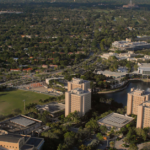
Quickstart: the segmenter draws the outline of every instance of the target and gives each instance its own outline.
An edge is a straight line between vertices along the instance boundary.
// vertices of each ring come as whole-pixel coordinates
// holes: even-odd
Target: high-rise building
[[[68,82],[68,91],[70,91],[77,88],[81,88],[83,90],[88,91],[88,90],[90,87],[90,81],[85,80],[78,78],[73,78],[71,82]]]
[[[85,91],[80,88],[75,88],[77,89],[74,89],[65,93],[65,116],[68,116],[70,112],[71,113],[76,111],[79,112],[79,116],[84,116],[86,112],[88,112],[91,108],[91,92],[89,91]]]
[[[136,124],[137,128],[143,128],[150,127],[150,101],[147,101],[143,103],[138,106],[137,122],[137,126]]]
[[[138,106],[144,102],[149,100],[150,96],[150,92],[145,90],[140,90],[136,89],[136,90],[133,88],[131,88],[131,92],[129,94],[128,92],[127,101],[127,115],[133,114],[136,115],[138,114]]]

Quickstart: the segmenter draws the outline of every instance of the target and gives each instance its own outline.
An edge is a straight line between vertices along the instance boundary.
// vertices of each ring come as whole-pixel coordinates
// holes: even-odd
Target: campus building
[[[116,113],[112,113],[106,116],[107,117],[102,118],[96,122],[100,125],[105,125],[109,131],[110,130],[112,129],[110,128],[115,128],[115,130],[119,130],[127,124],[133,121],[134,119],[134,118],[120,114]]]
[[[150,101],[147,101],[143,103],[138,106],[137,123],[137,128],[143,128],[150,127]]]
[[[91,108],[91,92],[89,91],[85,91],[80,88],[76,88],[72,90],[65,93],[65,116],[68,116],[70,112],[71,113],[77,111],[79,112],[79,116],[84,116],[86,112],[88,112]]]
[[[64,114],[65,106],[65,104],[54,102],[49,103],[44,105],[37,105],[36,108],[39,112],[43,113],[45,111],[49,112],[52,117],[57,117],[61,115],[62,114]]]
[[[27,136],[15,135],[11,134],[7,134],[5,135],[0,135],[0,150],[41,150],[44,143],[44,139],[43,138],[39,138]]]
[[[144,49],[150,48],[150,43],[148,43],[145,41],[132,42],[131,39],[126,38],[126,40],[118,41],[116,41],[112,43],[112,47],[122,50],[140,50],[146,48]]]
[[[140,90],[136,89],[136,90],[133,88],[131,88],[131,92],[128,93],[127,98],[127,115],[134,114],[134,115],[138,115],[138,106],[143,103],[149,100],[150,98],[150,91],[148,90]]]
[[[88,91],[88,90],[90,87],[90,81],[85,80],[78,78],[73,78],[71,82],[68,82],[68,91],[70,91],[77,88],[81,88],[83,90]]]
[[[41,127],[42,125],[42,121],[26,116],[22,115],[19,115],[14,117],[1,122],[0,123],[0,129],[5,131],[9,133],[10,134],[21,134],[26,135],[31,133],[35,130]]]
[[[138,73],[145,75],[150,75],[150,63],[138,63],[138,67],[139,65],[138,69]]]

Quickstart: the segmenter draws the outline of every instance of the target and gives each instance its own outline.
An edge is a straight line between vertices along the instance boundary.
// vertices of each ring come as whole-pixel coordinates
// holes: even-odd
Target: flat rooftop
[[[81,96],[85,95],[91,92],[87,91],[85,91],[80,88],[76,88],[70,91],[69,92],[69,93]]]
[[[26,127],[35,123],[35,121],[21,116],[19,116],[15,118],[10,120],[10,122],[12,122],[19,125]]]
[[[26,144],[22,146],[21,149],[22,150],[33,150],[34,148],[34,146],[32,145],[26,145]]]
[[[143,106],[149,108],[150,108],[150,101],[145,101],[147,102],[144,102],[138,106]]]
[[[146,89],[148,90],[135,89],[132,90],[134,91],[129,92],[130,94],[135,95],[142,96],[150,94],[150,88]]]
[[[123,76],[127,74],[126,72],[112,72],[108,70],[104,70],[106,71],[99,71],[96,73],[101,74],[108,76],[113,76],[118,77]]]
[[[44,105],[38,105],[35,107],[39,110],[47,111],[53,114],[57,112],[65,109],[65,104],[55,102],[51,102],[51,103]]]
[[[103,118],[99,120],[98,121],[99,124],[104,124],[104,125],[112,127],[112,126],[118,128],[120,128],[131,122],[133,119],[134,121],[134,118],[126,116],[116,113],[112,113]]]
[[[33,118],[22,115],[18,115],[18,116],[11,118],[2,122],[0,122],[0,129],[4,130],[10,133],[13,133],[22,131],[26,129],[30,128],[30,127],[42,122],[42,121],[35,119],[33,119]]]
[[[91,81],[81,79],[79,78],[73,78],[71,82],[76,84],[80,84],[89,82]]]
[[[141,68],[150,68],[150,63],[140,63],[137,65]]]
[[[40,146],[38,145],[41,144],[42,141],[45,141],[41,138],[39,138],[31,137],[26,143],[26,144],[35,146],[36,147]]]

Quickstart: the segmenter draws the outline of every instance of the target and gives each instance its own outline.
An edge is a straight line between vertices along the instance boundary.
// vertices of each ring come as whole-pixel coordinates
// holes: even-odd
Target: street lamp
[[[23,100],[24,104],[24,113],[25,111],[25,100]]]

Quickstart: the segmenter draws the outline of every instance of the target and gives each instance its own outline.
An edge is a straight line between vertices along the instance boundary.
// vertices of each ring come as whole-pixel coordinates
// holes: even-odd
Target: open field
[[[37,93],[28,91],[18,90],[14,90],[10,91],[4,91],[0,92],[0,115],[4,115],[11,114],[13,113],[14,109],[18,108],[23,111],[24,107],[24,101],[23,103],[24,98],[26,100],[26,104],[33,103],[38,103],[39,101],[39,99],[46,99],[50,96],[46,95]]]

